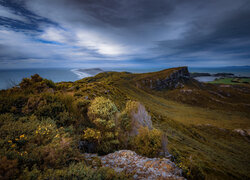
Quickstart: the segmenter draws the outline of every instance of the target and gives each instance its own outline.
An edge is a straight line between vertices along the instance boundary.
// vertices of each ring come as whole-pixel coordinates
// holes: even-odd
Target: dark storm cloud
[[[56,25],[56,24],[52,22],[48,19],[43,17],[38,16],[34,13],[25,8],[24,3],[23,1],[19,0],[0,0],[0,6],[1,6],[8,9],[13,15],[15,15],[21,18],[13,19],[11,18],[13,17],[8,17],[0,16],[0,25],[4,26],[18,30],[30,30],[35,31],[33,30],[39,31],[39,24],[42,23],[46,23]]]
[[[113,26],[124,27],[130,26],[135,26],[141,23],[145,23],[153,21],[158,21],[166,16],[171,13],[174,8],[173,4],[169,1],[164,0],[160,0],[156,3],[155,1],[149,0],[124,1],[124,0],[119,1],[115,0],[105,1],[107,0],[89,0],[85,1],[73,0],[76,6],[79,6],[83,8],[83,11],[87,12],[91,16],[96,19],[97,19],[101,22],[106,23]]]
[[[184,57],[189,53],[200,52],[204,51],[205,52],[209,51],[217,53],[224,53],[226,57],[229,55],[234,53],[234,57],[239,59],[245,60],[249,65],[250,60],[249,58],[249,54],[242,55],[241,53],[246,53],[250,52],[250,8],[249,3],[244,3],[237,11],[228,13],[229,14],[222,14],[224,20],[220,21],[216,21],[210,26],[206,26],[206,21],[196,21],[191,30],[185,33],[185,38],[180,39],[176,40],[165,40],[159,42],[157,47],[163,51],[167,49],[171,49],[173,53],[167,54],[173,56],[180,55],[181,53]],[[211,32],[205,35],[203,33],[207,29],[203,30],[204,25]],[[206,57],[199,57],[206,59]]]
[[[68,61],[68,64],[90,64],[98,66],[102,60],[104,64],[110,63],[110,66],[114,65],[119,66],[141,64],[148,66],[153,65],[163,66],[190,65],[208,66],[225,65],[249,65],[250,61],[249,57],[250,43],[250,0],[210,0],[206,1],[194,0],[117,0],[14,0],[10,1],[4,0],[0,0],[0,26],[3,32],[9,31],[10,34],[16,37],[16,44],[12,43],[12,39],[4,36],[0,37],[0,43],[4,47],[5,53],[0,50],[0,56],[9,59],[7,54],[16,54],[15,58],[27,56],[29,58],[42,58],[53,59],[57,58],[62,61]],[[23,43],[25,50],[19,52]],[[32,51],[26,50],[31,46]],[[12,55],[9,58],[13,59]]]

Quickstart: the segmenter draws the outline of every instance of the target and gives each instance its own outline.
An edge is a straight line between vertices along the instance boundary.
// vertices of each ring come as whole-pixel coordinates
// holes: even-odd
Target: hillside
[[[85,164],[81,153],[88,151],[102,155],[123,149],[130,149],[144,156],[162,157],[163,140],[158,138],[166,136],[166,152],[171,154],[171,159],[182,171],[183,176],[189,179],[250,179],[250,170],[249,166],[250,158],[249,147],[250,137],[249,133],[250,125],[250,84],[234,85],[208,84],[199,82],[190,77],[187,67],[178,67],[150,73],[134,74],[126,72],[104,72],[92,77],[85,78],[75,82],[54,83],[35,75],[30,79],[24,79],[18,87],[1,91],[0,96],[1,160],[10,164],[11,170],[4,166],[0,167],[0,171],[4,171],[17,177],[37,176],[41,171],[43,178],[47,177],[52,173],[57,174],[61,173],[61,177],[70,177],[66,172],[84,167],[84,173],[97,174],[104,179],[130,178],[130,174],[122,174],[118,178],[112,169],[103,169],[98,166],[97,170],[89,167],[93,164]],[[131,130],[140,123],[145,125],[148,130],[138,130],[134,136]],[[84,147],[79,149],[79,143],[88,140],[88,148]],[[137,115],[142,118],[143,122],[131,114],[142,113]],[[151,140],[153,145],[147,144]],[[152,120],[152,126],[148,122]],[[99,179],[93,175],[93,179]]]

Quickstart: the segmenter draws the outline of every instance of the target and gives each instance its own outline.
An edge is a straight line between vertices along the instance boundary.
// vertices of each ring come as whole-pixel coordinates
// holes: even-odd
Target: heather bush
[[[118,138],[118,132],[117,132],[115,123],[118,110],[115,104],[110,100],[103,97],[96,97],[91,103],[88,109],[88,116],[94,126],[94,129],[88,129],[84,131],[83,139],[90,141],[94,141],[92,140],[98,141],[99,146],[98,147],[98,152],[101,153],[107,153],[116,150],[119,143]],[[93,136],[98,137],[93,139]]]

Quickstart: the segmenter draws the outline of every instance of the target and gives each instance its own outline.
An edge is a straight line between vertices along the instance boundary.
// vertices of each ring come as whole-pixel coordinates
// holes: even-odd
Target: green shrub
[[[66,167],[62,169],[47,169],[41,176],[40,174],[40,179],[53,179],[57,180],[66,179],[71,179],[78,180],[76,179],[90,180],[88,179],[95,180],[105,180],[103,179],[112,180],[124,180],[131,179],[131,177],[127,176],[123,173],[117,173],[112,169],[105,167],[100,168],[96,169],[92,169],[92,168],[86,166],[84,163],[80,162],[78,163],[73,163],[68,166],[70,167]]]
[[[31,80],[33,83],[38,82],[39,82],[43,81],[43,77],[42,79],[38,74],[35,74],[31,76]]]
[[[54,169],[50,168],[43,171],[40,170],[35,166],[34,165],[30,171],[27,167],[24,171],[20,179],[26,180],[45,179],[61,180],[64,179],[72,179],[76,180],[80,179],[87,180],[91,179],[92,180],[100,180],[104,179],[111,180],[124,180],[131,179],[131,177],[126,175],[123,173],[116,173],[113,169],[105,167],[94,169],[87,167],[84,163],[81,162],[77,163],[72,163],[67,167],[66,167],[59,169]]]
[[[36,144],[41,145],[45,145],[51,142],[53,139],[59,132],[56,126],[55,122],[49,119],[45,120],[47,121],[43,121],[40,123],[39,124],[33,133],[34,140]],[[62,130],[61,128],[60,130]],[[60,132],[61,134],[61,131]]]
[[[88,129],[84,130],[83,138],[82,139],[86,140],[95,141],[99,142],[101,138],[101,132],[95,129],[90,128],[86,128]]]
[[[32,83],[31,79],[27,78],[23,78],[23,79],[20,84],[19,83],[20,88],[24,89],[29,87],[33,84]]]
[[[20,114],[22,113],[22,108],[26,103],[28,99],[27,96],[21,93],[7,93],[4,95],[0,96],[0,113],[7,113],[7,112],[11,113]]]
[[[88,115],[91,120],[96,120],[94,119],[100,118],[106,120],[110,120],[114,121],[115,120],[115,116],[118,111],[118,110],[115,104],[110,100],[103,97],[97,97],[92,101],[90,106],[88,110]]]
[[[127,132],[131,131],[132,127],[132,120],[129,114],[131,113],[125,109],[121,114],[119,118],[119,126],[123,132]]]
[[[66,106],[65,105],[61,100],[59,97],[61,95],[56,95],[49,93],[43,93],[38,105],[35,111],[34,112],[36,116],[41,117],[49,117],[53,119],[59,119],[58,116],[60,112],[64,112],[66,110]]]
[[[70,95],[62,93],[59,93],[55,94],[55,100],[60,102],[65,106],[66,110],[70,113],[75,113],[74,101],[74,97]]]
[[[1,126],[8,122],[14,122],[15,120],[14,115],[10,113],[6,113],[4,114],[0,114],[0,129],[1,127]]]
[[[72,139],[68,137],[61,137],[56,135],[51,143],[45,146],[42,150],[42,154],[43,160],[45,167],[49,167],[60,168],[67,166],[70,162],[78,161],[78,151],[73,148],[73,146]]]
[[[81,114],[86,114],[88,110],[88,107],[90,103],[90,101],[85,99],[80,99],[76,101],[76,105]]]
[[[29,97],[27,102],[25,106],[22,108],[22,112],[25,114],[30,114],[34,112],[37,108],[38,105],[41,100],[41,97],[36,95],[33,95]]]
[[[40,122],[35,116],[27,117],[19,118],[18,120],[14,119],[14,117],[9,114],[2,114],[4,115],[0,115],[0,121],[2,118],[6,118],[3,122],[2,126],[0,128],[0,137],[3,139],[8,140],[12,140],[18,137],[23,134],[27,134],[32,135],[34,131],[37,127]],[[27,118],[28,120],[29,121],[24,120]]]
[[[27,93],[39,93],[44,91],[45,90],[50,88],[55,89],[56,87],[55,83],[53,81],[46,79],[44,79],[37,74],[34,75],[30,77],[32,78],[23,78],[23,79],[19,85],[22,90]]]
[[[35,164],[30,171],[29,168],[25,168],[19,178],[19,179],[24,180],[32,180],[41,179],[42,171],[39,170]]]
[[[99,145],[98,146],[98,152],[101,153],[106,153],[111,152],[117,149],[119,143],[118,138],[118,133],[116,129],[115,123],[116,119],[116,115],[118,111],[116,105],[110,100],[103,97],[96,97],[91,103],[88,109],[88,115],[90,119],[94,126],[94,129],[88,129],[84,131],[84,136],[83,134],[84,139],[90,141],[94,141],[98,140]],[[92,138],[95,137],[97,138]]]
[[[54,88],[52,89],[56,88],[56,86],[54,82],[51,80],[45,79],[43,80],[46,85],[50,88]]]
[[[63,112],[65,110],[64,105],[59,102],[52,102],[54,103],[47,102],[49,103],[44,102],[44,103],[39,104],[38,108],[35,113],[38,117],[47,117],[54,118],[56,119],[58,114],[61,112]]]
[[[146,127],[141,127],[139,130],[139,134],[136,136],[134,138],[132,143],[134,148],[136,152],[142,155],[144,155],[148,157],[154,157],[159,155],[159,154],[162,150],[162,141],[161,143],[162,137],[162,132],[156,129],[150,130]]]

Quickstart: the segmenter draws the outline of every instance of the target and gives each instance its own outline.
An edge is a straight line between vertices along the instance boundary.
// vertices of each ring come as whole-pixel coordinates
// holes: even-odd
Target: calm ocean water
[[[28,77],[37,73],[38,74],[42,77],[45,78],[52,80],[55,82],[66,81],[74,81],[78,79],[79,79],[79,77],[69,69],[54,69],[50,68],[52,69],[18,69],[4,70],[0,70],[0,89],[4,89],[9,88],[13,85],[13,81],[16,84],[20,83],[23,78]]]
[[[16,84],[20,83],[23,78],[28,77],[37,73],[38,74],[42,77],[48,79],[55,81],[53,82],[70,81],[74,81],[90,76],[89,74],[78,71],[78,69],[60,68],[48,68],[46,69],[12,69],[0,70],[0,89],[4,89],[9,88],[13,86],[13,83]],[[189,68],[190,73],[191,72],[198,72],[219,73],[223,73],[221,72],[230,73],[234,73],[235,75],[246,76],[250,77],[250,66],[246,66],[248,67],[239,67],[211,68]],[[126,71],[138,73],[145,72],[149,72],[161,70],[163,70],[159,68],[155,69],[127,69],[123,68],[125,69],[103,69],[105,70]]]

